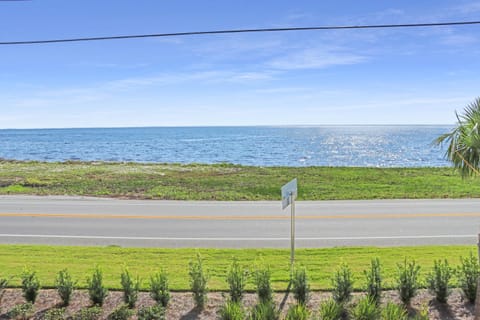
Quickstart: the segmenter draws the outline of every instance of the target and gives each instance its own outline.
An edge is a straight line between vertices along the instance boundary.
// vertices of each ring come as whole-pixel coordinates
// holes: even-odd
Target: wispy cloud
[[[478,42],[478,38],[475,36],[467,34],[453,34],[446,36],[441,39],[441,43],[446,45],[453,46],[460,46],[473,44]]]
[[[459,5],[455,7],[456,11],[457,11],[464,14],[469,14],[476,13],[480,12],[480,1],[474,1],[472,2],[466,3]]]
[[[239,71],[217,70],[210,70],[208,71],[189,72],[177,73],[167,73],[153,76],[133,77],[111,81],[105,84],[105,87],[109,89],[122,89],[135,87],[160,86],[167,86],[190,82],[214,83],[233,82],[244,82],[248,83],[252,81],[264,81],[274,79],[274,72],[270,71]]]
[[[278,35],[273,36],[271,35],[243,35],[233,38],[233,37],[211,40],[194,46],[191,49],[195,54],[203,60],[218,62],[219,61],[232,62],[237,63],[241,61],[260,59],[267,57],[282,49],[288,48],[283,38]]]
[[[291,22],[300,23],[306,20],[310,20],[315,17],[314,16],[312,13],[306,12],[293,12],[295,13],[288,14],[286,18],[286,21]]]
[[[145,76],[131,77],[75,87],[60,87],[47,89],[40,87],[35,89],[31,89],[28,97],[22,97],[14,99],[10,99],[10,104],[20,108],[42,108],[54,106],[69,105],[89,105],[89,104],[112,100],[124,95],[130,90],[135,91],[144,89],[150,90],[154,87],[166,87],[192,83],[213,84],[224,83],[247,84],[258,82],[268,82],[274,78],[276,72],[270,71],[221,71],[212,70],[210,71],[175,73],[167,73],[150,76]]]
[[[265,88],[253,90],[257,93],[266,94],[270,94],[289,93],[297,93],[306,92],[311,90],[310,88],[298,87],[274,87],[270,88]]]
[[[268,80],[272,80],[273,78],[273,73],[271,72],[244,72],[240,73],[237,73],[230,76],[226,79],[227,81],[236,82],[243,82]]]
[[[277,69],[284,70],[307,69],[320,69],[340,65],[348,65],[361,63],[367,61],[367,57],[357,54],[346,52],[343,50],[339,50],[316,48],[318,49],[307,49],[297,52],[290,53],[273,59],[267,65],[272,68]]]
[[[71,65],[78,67],[98,68],[107,69],[133,69],[144,68],[150,65],[146,63],[134,63],[136,64],[128,63],[123,63],[101,62],[95,62],[85,61],[83,62],[79,62]]]

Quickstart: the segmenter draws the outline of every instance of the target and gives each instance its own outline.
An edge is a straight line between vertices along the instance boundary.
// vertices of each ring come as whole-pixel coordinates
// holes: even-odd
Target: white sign
[[[296,198],[297,196],[297,179],[295,178],[283,186],[281,187],[282,203],[282,209],[284,209],[290,205],[291,204],[291,200]]]

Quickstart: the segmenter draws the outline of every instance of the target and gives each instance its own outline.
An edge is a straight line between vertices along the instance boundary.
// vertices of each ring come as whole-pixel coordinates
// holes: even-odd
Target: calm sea
[[[444,159],[444,150],[431,144],[436,137],[452,129],[448,126],[313,126],[311,127],[166,127],[132,128],[54,129],[0,130],[0,158],[6,159],[52,161],[80,160],[125,161],[171,163],[229,163],[262,166],[357,166],[380,167],[434,167],[451,165]]]

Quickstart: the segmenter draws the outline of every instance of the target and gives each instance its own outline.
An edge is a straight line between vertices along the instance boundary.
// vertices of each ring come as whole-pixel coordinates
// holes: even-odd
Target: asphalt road
[[[139,247],[257,247],[290,248],[290,209],[282,210],[280,202],[235,202],[149,201],[56,197],[0,196],[0,243],[79,245],[113,245]],[[391,200],[369,201],[319,201],[315,202],[301,201],[296,202],[296,247],[371,246],[423,245],[432,244],[476,244],[480,221],[480,200]]]

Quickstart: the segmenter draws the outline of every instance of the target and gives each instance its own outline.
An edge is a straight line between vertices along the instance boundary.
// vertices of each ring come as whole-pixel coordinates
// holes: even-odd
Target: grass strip
[[[134,199],[201,200],[280,200],[279,188],[296,176],[299,180],[299,200],[372,199],[384,199],[455,198],[480,197],[480,184],[474,179],[463,179],[451,168],[388,168],[332,167],[257,167],[226,164],[208,165],[194,164],[188,165],[166,164],[84,162],[38,162],[0,161],[0,194],[74,195],[129,198]]]
[[[94,266],[98,265],[103,271],[106,286],[112,289],[120,289],[120,275],[125,265],[133,275],[138,274],[142,280],[142,289],[147,289],[150,276],[164,267],[168,273],[171,289],[178,291],[189,291],[188,263],[199,252],[210,275],[209,286],[212,290],[227,290],[226,271],[235,256],[242,266],[252,273],[258,266],[267,266],[271,269],[273,287],[277,290],[286,290],[289,279],[289,250],[283,249],[180,249],[101,247],[55,246],[31,245],[0,245],[0,278],[4,277],[11,278],[10,285],[20,286],[20,275],[24,267],[28,267],[37,273],[43,287],[53,287],[57,272],[66,267],[81,288],[86,286],[86,277],[92,274]],[[421,267],[422,281],[425,286],[425,274],[431,270],[434,260],[447,258],[452,266],[458,266],[460,256],[466,257],[471,251],[476,252],[476,246],[428,246],[406,247],[353,247],[310,249],[300,249],[296,251],[297,265],[306,266],[310,282],[313,290],[329,290],[331,286],[331,278],[334,271],[341,262],[346,262],[351,268],[354,274],[354,286],[356,290],[364,290],[365,283],[363,271],[368,268],[372,258],[378,257],[382,265],[385,288],[393,288],[397,270],[396,265],[402,262],[405,257],[416,260]],[[247,289],[253,290],[251,276]]]

